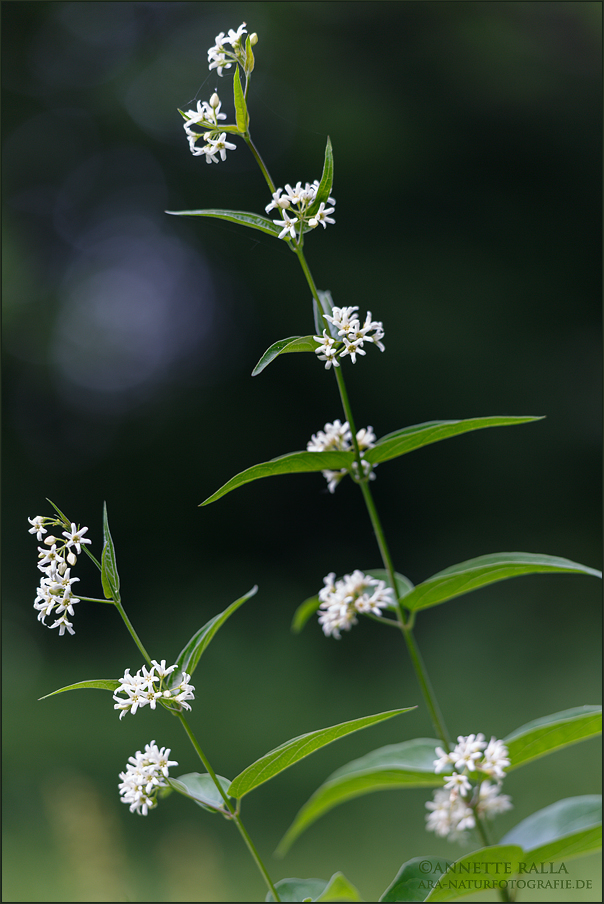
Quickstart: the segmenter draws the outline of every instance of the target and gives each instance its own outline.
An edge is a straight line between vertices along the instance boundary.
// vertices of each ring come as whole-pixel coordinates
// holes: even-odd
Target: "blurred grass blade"
[[[598,735],[602,733],[602,707],[586,705],[563,711],[537,719],[520,727],[511,733],[504,739],[511,761],[510,770],[547,754]]]
[[[65,692],[78,689],[98,689],[107,690],[113,693],[119,686],[121,682],[119,679],[92,679],[79,682],[59,689],[38,699],[42,700],[55,695]]]
[[[283,856],[299,836],[315,821],[334,807],[344,802],[374,791],[416,787],[442,787],[443,777],[434,773],[435,748],[442,742],[434,739],[419,738],[377,749],[339,768],[318,788],[299,812],[276,850],[276,855]]]
[[[516,425],[543,419],[535,416],[499,417],[494,416],[461,420],[432,421],[404,428],[380,438],[372,449],[367,450],[364,454],[364,458],[371,463],[375,464],[393,459],[423,446],[472,431],[489,427]]]
[[[297,352],[314,352],[318,346],[313,337],[314,336],[295,336],[280,340],[274,343],[262,356],[252,371],[252,376],[255,376],[262,372],[275,358],[281,354]]]
[[[263,478],[283,474],[302,473],[325,470],[336,470],[350,467],[354,459],[354,452],[308,452],[301,451],[287,454],[251,467],[233,477],[200,505],[206,505],[213,502],[242,485]]]
[[[424,609],[431,607],[484,586],[506,579],[528,574],[555,572],[577,573],[601,577],[601,572],[589,567],[560,557],[520,552],[506,552],[482,556],[451,566],[436,574],[417,586],[402,598],[403,606],[413,611]]]
[[[176,686],[180,680],[180,673],[185,672],[191,676],[194,672],[203,653],[219,629],[234,612],[245,602],[257,593],[258,587],[254,586],[249,592],[231,604],[228,608],[211,619],[193,635],[178,656],[176,662],[178,668],[171,674],[168,686]]]
[[[239,799],[249,792],[312,753],[348,734],[352,733],[417,708],[413,706],[364,717],[318,730],[293,738],[266,754],[249,766],[234,779],[228,793]]]

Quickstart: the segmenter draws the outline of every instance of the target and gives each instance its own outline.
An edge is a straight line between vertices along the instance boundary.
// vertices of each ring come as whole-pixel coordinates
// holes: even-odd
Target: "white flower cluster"
[[[385,334],[382,322],[373,321],[371,311],[367,312],[365,322],[362,328],[360,320],[356,314],[358,306],[342,307],[333,307],[331,315],[324,315],[325,319],[331,323],[338,332],[339,340],[329,335],[324,328],[322,336],[313,336],[314,340],[319,344],[315,351],[321,361],[325,361],[325,368],[329,369],[332,365],[336,367],[340,366],[337,358],[350,355],[352,362],[356,364],[356,355],[366,355],[363,346],[365,342],[370,342],[376,345],[382,352],[386,349],[381,341]],[[345,348],[339,347],[342,342]]]
[[[426,829],[450,840],[463,839],[465,831],[475,828],[476,816],[490,818],[512,808],[510,797],[499,793],[506,769],[510,764],[507,747],[493,736],[488,744],[482,734],[466,736],[459,736],[451,754],[439,747],[435,748],[439,758],[434,761],[435,772],[439,773],[453,767],[455,771],[445,777],[444,788],[436,791],[433,800],[425,804],[430,812],[426,818]]]
[[[204,156],[208,164],[219,162],[219,156],[223,162],[226,158],[226,151],[236,149],[236,145],[226,140],[226,132],[221,132],[218,120],[223,120],[227,118],[225,114],[221,112],[221,102],[216,91],[211,97],[209,102],[205,101],[197,101],[197,110],[189,110],[183,113],[187,117],[183,125],[188,140],[191,153],[196,156]],[[197,147],[196,142],[201,138],[205,142],[203,146]],[[198,126],[205,131],[200,132],[194,131],[193,126]]]
[[[183,672],[179,684],[170,688],[164,687],[164,679],[177,668],[176,664],[166,668],[166,660],[159,662],[152,660],[152,667],[149,671],[144,665],[134,676],[130,675],[130,670],[126,669],[120,684],[112,697],[116,702],[113,709],[120,710],[120,719],[128,712],[135,714],[138,709],[148,705],[155,710],[158,699],[170,708],[191,710],[190,705],[185,701],[194,699],[194,693],[195,687],[189,684],[191,676]],[[125,693],[125,697],[118,696]],[[175,708],[170,704],[176,704]]]
[[[137,812],[141,815],[147,815],[148,811],[157,805],[157,794],[159,789],[168,785],[165,779],[169,777],[169,767],[178,765],[177,761],[169,761],[170,748],[158,748],[154,740],[145,746],[145,752],[137,751],[134,757],[130,757],[125,771],[119,774],[121,781],[118,786],[122,802],[129,805],[130,812]]]
[[[70,529],[62,531],[63,540],[50,535],[43,540],[43,535],[47,533],[47,526],[65,526],[62,521],[53,517],[38,516],[27,519],[32,526],[28,533],[35,534],[38,541],[42,541],[45,547],[38,547],[38,568],[43,573],[33,607],[39,612],[37,619],[46,625],[45,619],[52,614],[56,621],[47,627],[59,629],[59,634],[63,635],[66,630],[71,634],[75,633],[73,626],[67,617],[74,615],[73,606],[80,601],[72,591],[72,586],[79,578],[70,576],[71,567],[75,566],[83,544],[92,543],[83,535],[88,531],[87,527],[76,527],[75,523],[70,523]]]
[[[240,25],[236,31],[230,29],[227,35],[223,32],[216,36],[214,46],[208,49],[208,61],[210,70],[216,69],[219,76],[222,76],[223,69],[230,69],[233,63],[242,62],[243,45],[242,36],[247,33],[245,22]],[[250,35],[250,43],[255,44],[258,36]],[[227,50],[227,44],[231,49]]]
[[[370,577],[356,569],[352,574],[346,575],[340,580],[335,581],[335,573],[331,573],[324,578],[324,586],[319,593],[321,615],[318,618],[325,635],[340,639],[340,630],[350,630],[351,626],[357,623],[356,615],[370,613],[377,615],[394,602],[392,589],[387,587],[385,581]]]
[[[353,450],[352,435],[348,422],[341,423],[339,419],[334,422],[325,424],[324,430],[312,435],[311,439],[307,444],[307,451],[315,452],[334,451],[349,451]],[[344,468],[336,471],[328,470],[321,471],[328,483],[328,492],[333,493],[342,478],[350,473],[356,481],[367,478],[374,479],[373,467],[369,462],[363,461],[363,476],[359,478],[358,462],[353,462],[351,469]],[[371,426],[358,431],[356,435],[358,445],[362,458],[363,452],[373,447],[376,438]]]
[[[283,228],[278,237],[288,240],[302,235],[305,226],[315,228],[320,224],[325,228],[328,223],[334,224],[335,220],[329,215],[335,211],[335,200],[331,197],[327,198],[331,207],[326,207],[325,202],[321,202],[317,210],[310,214],[310,208],[315,200],[320,183],[316,179],[312,184],[306,183],[304,187],[300,181],[293,188],[287,183],[285,189],[279,188],[272,194],[272,200],[265,208],[267,214],[274,208],[282,214],[282,220],[272,220],[274,224]],[[286,212],[287,210],[294,215],[290,217]]]

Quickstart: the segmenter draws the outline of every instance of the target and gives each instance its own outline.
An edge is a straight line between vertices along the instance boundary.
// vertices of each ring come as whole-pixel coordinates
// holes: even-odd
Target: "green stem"
[[[401,628],[423,696],[429,711],[434,726],[447,751],[451,749],[450,739],[428,675],[411,628],[405,625]]]
[[[483,818],[478,815],[474,809],[475,815],[476,828],[483,844],[486,847],[490,847],[492,843],[489,838],[487,830]],[[509,891],[506,887],[500,887],[498,890],[500,898],[503,902],[511,902],[515,900],[515,895]]]
[[[249,131],[241,135],[247,144],[255,158],[262,172],[272,194],[276,191],[275,185],[266,166],[254,144]]]
[[[129,619],[121,603],[121,599],[116,595],[115,605],[135,643],[142,654],[148,665],[150,665],[151,661],[150,657],[132,624]]]
[[[260,872],[276,902],[281,900],[256,848],[242,822],[240,817],[223,788],[193,733],[186,719],[182,713],[177,713],[179,718],[196,752],[219,792],[232,819],[235,823]]]

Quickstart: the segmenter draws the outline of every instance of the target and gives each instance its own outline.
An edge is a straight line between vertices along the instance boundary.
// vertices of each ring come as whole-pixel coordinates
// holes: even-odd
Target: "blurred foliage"
[[[300,448],[327,421],[341,416],[335,383],[310,356],[283,356],[258,378],[248,376],[263,351],[276,339],[313,330],[308,288],[286,246],[233,225],[166,217],[163,210],[218,206],[261,211],[270,199],[244,145],[211,168],[189,153],[178,112],[219,88],[225,109],[231,109],[230,79],[207,72],[206,50],[218,32],[245,22],[260,36],[250,100],[252,134],[278,185],[319,178],[327,133],[334,144],[336,225],[307,240],[307,256],[319,287],[331,290],[336,304],[357,304],[385,323],[387,353],[373,351],[347,374],[358,427],[371,423],[378,435],[424,420],[492,415],[547,415],[537,424],[468,435],[380,466],[373,486],[397,568],[416,582],[455,562],[503,549],[550,553],[598,567],[600,554],[601,3],[591,2],[246,2],[3,2],[2,6],[3,96],[4,538],[4,794],[5,822],[4,901],[260,900],[263,887],[233,827],[173,796],[145,820],[129,814],[117,797],[117,776],[131,754],[154,737],[189,772],[198,765],[169,715],[145,712],[118,723],[107,695],[94,690],[36,702],[45,692],[84,678],[113,677],[143,664],[111,609],[80,604],[73,637],[60,638],[34,620],[35,550],[25,519],[46,512],[45,496],[89,529],[100,552],[102,501],[107,500],[127,611],[154,656],[170,659],[197,628],[257,582],[261,591],[221,630],[196,674],[195,728],[215,768],[227,777],[291,735],[421,700],[397,635],[365,622],[339,642],[324,639],[315,622],[294,638],[288,624],[297,605],[320,588],[323,574],[380,566],[359,493],[343,482],[333,499],[316,473],[248,485],[205,510],[195,506],[233,474],[257,462]],[[452,733],[504,734],[533,718],[599,698],[599,586],[590,578],[547,575],[507,582],[421,615],[417,635]],[[329,876],[340,868],[368,900],[379,895],[405,859],[423,853],[453,856],[451,846],[422,832],[425,791],[368,796],[337,809],[309,831],[283,863],[269,861],[273,875]],[[377,746],[432,732],[422,708],[325,750],[246,799],[243,817],[262,851],[271,852],[299,807],[332,769]],[[558,798],[597,791],[596,745],[590,742],[509,777],[515,810],[498,819],[497,833]],[[81,592],[100,593],[94,570],[81,563]],[[594,872],[592,858],[569,865],[578,879]]]

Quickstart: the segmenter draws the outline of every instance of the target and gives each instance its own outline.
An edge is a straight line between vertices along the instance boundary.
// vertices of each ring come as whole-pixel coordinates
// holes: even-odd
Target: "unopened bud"
[[[51,546],[57,542],[55,537],[51,535],[43,539],[44,544]]]
[[[257,33],[253,32],[249,37],[251,46],[255,46],[258,42],[258,37]]]
[[[217,93],[213,93],[213,94],[210,99],[210,107],[211,105],[214,109],[216,108],[220,105],[220,101]]]
[[[73,552],[69,552],[67,556],[67,560],[70,565],[73,566],[77,563],[77,557]]]
[[[277,201],[278,205],[281,209],[286,209],[290,207],[290,202],[288,198],[281,198]]]

